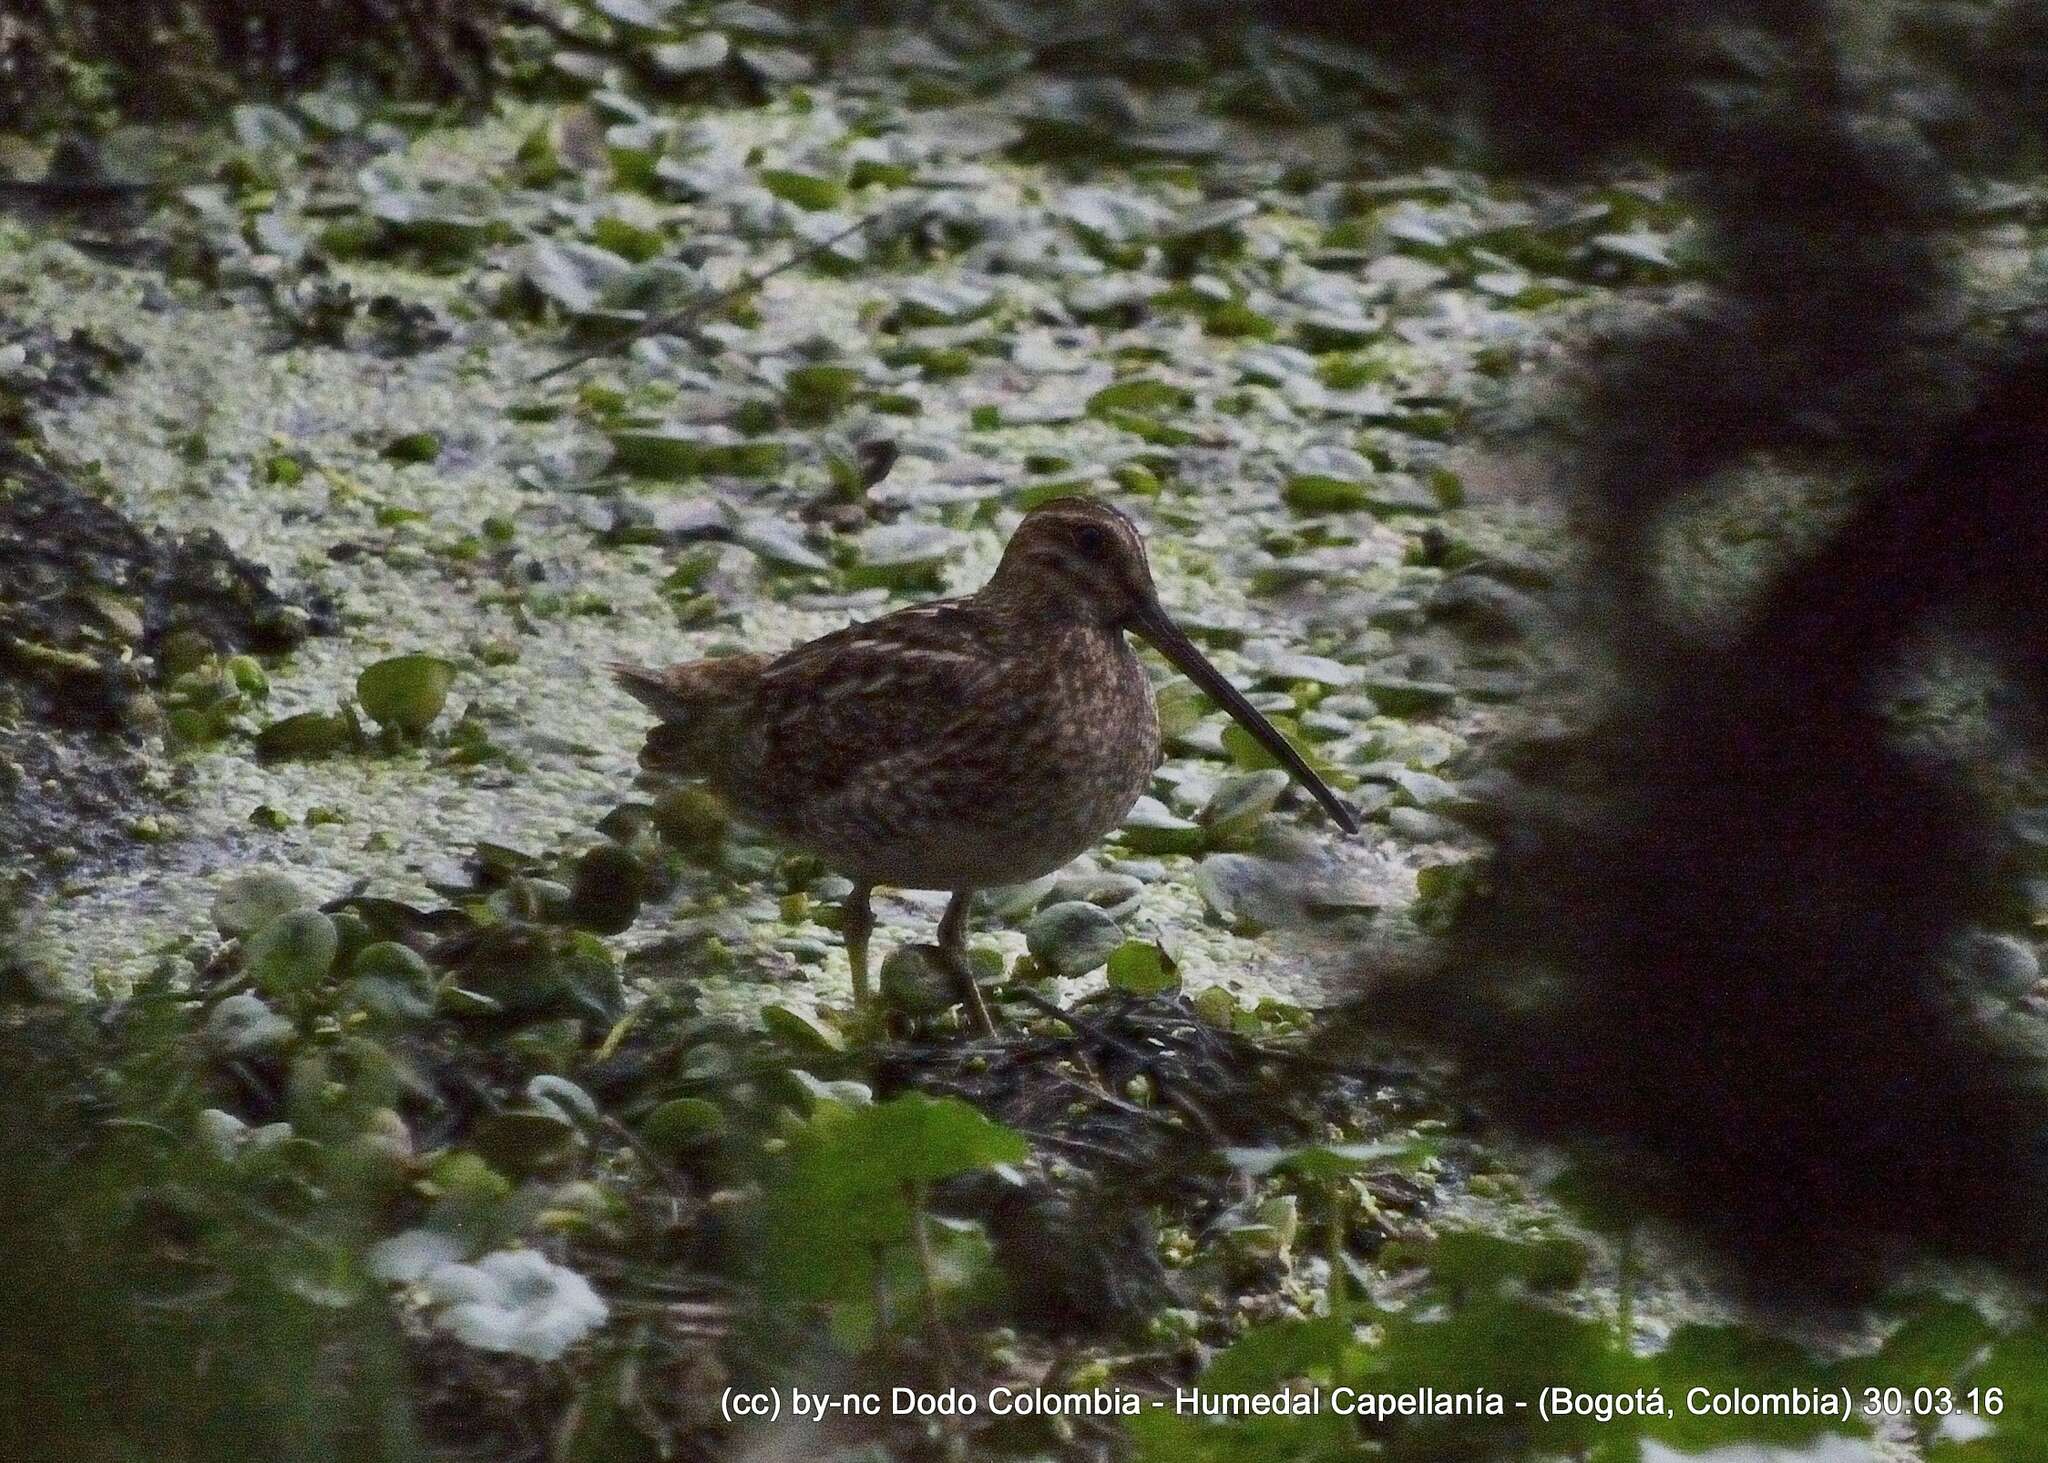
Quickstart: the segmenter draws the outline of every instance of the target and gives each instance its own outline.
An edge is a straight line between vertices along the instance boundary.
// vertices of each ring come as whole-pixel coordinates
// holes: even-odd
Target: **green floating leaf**
[[[1288,506],[1303,512],[1333,512],[1362,510],[1371,500],[1372,491],[1368,483],[1320,474],[1303,473],[1289,477],[1283,489],[1283,498]]]
[[[834,1107],[850,1109],[871,1106],[874,1100],[872,1089],[867,1084],[851,1079],[825,1080],[803,1069],[791,1067],[771,1076],[770,1080],[781,1079],[775,1084],[784,1089],[784,1100],[790,1102],[796,1112],[807,1118],[817,1116],[822,1108]]]
[[[1456,702],[1457,688],[1449,683],[1417,680],[1399,676],[1374,676],[1367,680],[1365,688],[1380,711],[1389,716],[1404,717],[1427,714],[1443,710]]]
[[[1353,1340],[1351,1324],[1335,1316],[1301,1320],[1284,1320],[1255,1327],[1218,1355],[1199,1380],[1203,1391],[1217,1393],[1270,1391],[1289,1382],[1304,1379],[1326,1381],[1347,1370],[1347,1359],[1360,1351]]]
[[[759,1019],[766,1030],[792,1048],[806,1055],[830,1054],[844,1052],[846,1044],[845,1037],[836,1029],[813,1018],[778,1004],[769,1004],[760,1010]]]
[[[776,196],[809,211],[822,211],[837,207],[845,198],[845,185],[836,179],[787,169],[764,169],[758,174],[763,187]]]
[[[661,255],[666,246],[666,238],[659,228],[645,225],[615,214],[598,218],[591,227],[591,237],[597,245],[635,263],[645,262]]]
[[[451,662],[431,655],[409,654],[375,663],[359,674],[356,687],[357,698],[366,713],[381,726],[414,736],[425,731],[441,713],[457,669]]]
[[[1183,738],[1198,726],[1206,713],[1207,701],[1202,692],[1186,682],[1174,680],[1159,688],[1155,696],[1156,710],[1162,737],[1170,742]]]
[[[829,1334],[845,1351],[865,1351],[884,1319],[920,1313],[926,1297],[935,1298],[943,1308],[957,1298],[967,1299],[994,1291],[994,1248],[978,1223],[935,1215],[925,1218],[925,1256],[919,1256],[906,1244],[894,1244],[881,1251],[870,1268],[873,1280],[833,1303],[829,1317]]]
[[[609,250],[580,242],[537,241],[520,253],[514,266],[519,276],[536,294],[573,315],[582,315],[596,309],[604,291],[620,282],[632,268],[627,260]]]
[[[1221,734],[1222,744],[1238,767],[1254,771],[1280,768],[1278,758],[1250,731],[1234,722],[1224,728]],[[1328,779],[1333,770],[1325,756],[1304,735],[1298,722],[1290,716],[1274,715],[1266,718],[1295,748],[1313,768]]]
[[[1086,404],[1088,415],[1110,421],[1116,413],[1131,412],[1146,414],[1183,411],[1193,407],[1194,397],[1184,388],[1156,379],[1138,378],[1116,383],[1095,393]]]
[[[786,409],[792,421],[806,425],[816,425],[830,420],[851,402],[861,383],[861,374],[857,369],[843,365],[815,364],[793,368],[788,374]]]
[[[247,944],[247,964],[251,978],[260,989],[271,994],[282,994],[309,988],[325,977],[339,949],[339,936],[332,918],[316,910],[301,909],[282,915],[266,924]]]
[[[426,431],[402,434],[388,442],[382,452],[386,459],[400,464],[421,464],[434,462],[440,454],[441,444],[437,434]]]
[[[1305,315],[1295,323],[1297,336],[1305,348],[1317,352],[1347,350],[1366,345],[1378,337],[1383,326],[1383,319],[1376,315],[1335,311],[1317,311]],[[1337,389],[1354,389],[1372,377],[1354,377],[1343,384],[1326,376],[1326,383]]]
[[[666,791],[654,802],[652,814],[653,825],[665,841],[676,847],[695,850],[713,847],[724,840],[730,821],[730,813],[721,799],[705,788],[687,784]]]
[[[1118,833],[1118,839],[1134,852],[1153,854],[1190,854],[1200,851],[1206,839],[1206,832],[1198,823],[1174,814],[1155,798],[1142,795],[1133,805]]]
[[[366,204],[367,215],[381,223],[396,240],[434,255],[457,256],[474,252],[505,231],[501,223],[480,210],[481,200],[461,200],[403,189],[372,193]]]
[[[1266,768],[1231,777],[1224,782],[1197,815],[1197,821],[1208,830],[1207,841],[1211,846],[1223,846],[1250,836],[1288,788],[1291,780],[1285,771],[1277,768]]]
[[[643,871],[639,860],[627,850],[614,844],[603,844],[590,850],[579,859],[567,910],[569,920],[580,927],[602,934],[618,934],[631,926],[637,916],[642,896]]]
[[[915,344],[890,348],[882,353],[883,363],[896,367],[917,366],[928,380],[943,380],[964,376],[974,368],[978,358],[973,352],[961,346],[940,346]]]
[[[1951,1387],[1996,1335],[1992,1327],[1973,1305],[1929,1294],[1918,1298],[1875,1356],[1853,1359],[1844,1365],[1845,1378],[1856,1387],[1901,1388],[1909,1391],[1919,1387]]]
[[[1209,986],[1193,997],[1192,1003],[1197,1014],[1206,1022],[1230,1030],[1242,1012],[1234,994],[1223,986]]]
[[[1330,1144],[1293,1148],[1271,1147],[1235,1147],[1223,1149],[1223,1157],[1233,1167],[1255,1178],[1278,1172],[1294,1174],[1305,1178],[1325,1180],[1360,1172],[1374,1166],[1384,1166],[1410,1157],[1412,1145],[1405,1142],[1375,1142],[1354,1144]]]
[[[1384,1339],[1366,1377],[1372,1391],[1397,1394],[1445,1388],[1445,1378],[1455,1378],[1458,1391],[1497,1394],[1505,1403],[1497,1415],[1398,1418],[1389,1423],[1389,1457],[1418,1460],[1452,1457],[1575,1456],[1628,1439],[1641,1432],[1641,1420],[1631,1416],[1600,1417],[1555,1409],[1546,1422],[1532,1403],[1546,1389],[1564,1387],[1577,1394],[1614,1395],[1634,1389],[1639,1365],[1609,1323],[1567,1315],[1538,1302],[1503,1293],[1490,1293],[1464,1304],[1442,1321],[1418,1320],[1407,1314],[1383,1317]],[[1518,1399],[1532,1402],[1526,1410],[1511,1405]]]
[[[619,468],[647,477],[672,481],[708,475],[756,478],[769,476],[782,469],[787,459],[787,445],[772,439],[732,442],[719,441],[689,429],[663,427],[622,429],[609,434]]]
[[[526,1018],[548,1015],[585,1015],[604,1020],[615,1019],[623,998],[618,972],[602,942],[587,933],[539,925],[517,918],[506,918],[484,930],[457,963],[453,983],[441,992],[441,1005],[452,1014],[484,1016],[511,1015]]]
[[[411,948],[393,941],[377,941],[363,946],[352,960],[350,994],[353,1005],[374,1015],[397,1021],[422,1021],[431,1015],[435,1005],[434,974],[425,959]]]
[[[939,1179],[978,1168],[1021,1162],[1029,1152],[1024,1136],[994,1122],[960,1099],[911,1094],[861,1109],[825,1108],[791,1139],[786,1167],[769,1189],[765,1203],[766,1241],[761,1250],[772,1289],[793,1300],[859,1303],[869,1298],[878,1268],[890,1248],[908,1245],[913,1217],[909,1194]]]
[[[1102,488],[1102,481],[1096,476],[1057,475],[1052,477],[1028,482],[1011,495],[1016,508],[1026,511],[1058,498],[1074,496],[1091,496]]]
[[[1050,905],[1029,920],[1025,932],[1030,955],[1042,967],[1064,978],[1074,978],[1103,966],[1123,944],[1121,928],[1109,913],[1086,901],[1070,900]]]
[[[559,1164],[574,1152],[579,1138],[574,1124],[557,1114],[534,1110],[511,1110],[484,1117],[475,1127],[470,1138],[475,1149],[496,1171],[521,1178]]]
[[[1484,887],[1486,865],[1483,859],[1466,859],[1424,866],[1416,872],[1417,896],[1411,908],[1411,916],[1418,927],[1432,934],[1442,934],[1450,929],[1466,903]]]
[[[718,1140],[725,1128],[724,1112],[716,1103],[701,1098],[679,1098],[661,1103],[642,1120],[639,1130],[641,1137],[660,1153],[681,1156]]]
[[[946,564],[968,542],[961,533],[935,525],[904,522],[877,526],[862,533],[857,545],[858,561],[848,570],[848,584],[855,588],[882,587],[899,590],[937,590],[943,588]]]
[[[211,913],[216,927],[225,937],[247,938],[280,916],[311,906],[314,898],[283,871],[275,869],[253,869],[234,875],[222,883],[212,904]]]
[[[1106,975],[1109,986],[1130,995],[1154,995],[1178,990],[1181,982],[1176,966],[1155,941],[1126,941],[1108,959]]]
[[[1270,339],[1278,334],[1279,327],[1275,321],[1240,301],[1231,301],[1220,305],[1209,314],[1204,327],[1207,334],[1225,339]]]
[[[887,187],[901,187],[910,185],[916,178],[916,172],[907,165],[885,162],[878,159],[864,158],[855,161],[850,171],[849,186],[856,189],[877,184]]]
[[[879,990],[886,1009],[914,1018],[926,1018],[938,1015],[960,1003],[963,997],[960,981],[928,947],[899,944],[882,962],[879,977]]]
[[[810,572],[830,569],[830,563],[806,544],[800,528],[781,519],[764,515],[740,521],[734,530],[733,541],[752,552],[770,568],[780,571]]]
[[[958,325],[986,314],[995,308],[999,297],[993,289],[966,281],[919,277],[898,293],[894,322],[901,327]]]
[[[294,760],[313,760],[333,755],[346,748],[351,740],[348,719],[336,713],[309,711],[287,717],[266,727],[256,735],[254,746],[258,761],[266,763]]]

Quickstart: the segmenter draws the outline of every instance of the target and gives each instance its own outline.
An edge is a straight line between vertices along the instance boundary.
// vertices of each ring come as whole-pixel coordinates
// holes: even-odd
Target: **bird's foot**
[[[957,985],[962,1003],[980,1034],[989,1038],[997,1035],[997,1028],[965,949],[957,946],[930,946],[942,966],[953,978]]]

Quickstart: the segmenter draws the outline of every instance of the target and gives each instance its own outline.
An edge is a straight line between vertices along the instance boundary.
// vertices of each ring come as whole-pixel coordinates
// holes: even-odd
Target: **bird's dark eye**
[[[1101,527],[1091,524],[1082,524],[1075,528],[1073,537],[1076,544],[1084,553],[1092,556],[1104,553],[1108,547],[1108,535]]]

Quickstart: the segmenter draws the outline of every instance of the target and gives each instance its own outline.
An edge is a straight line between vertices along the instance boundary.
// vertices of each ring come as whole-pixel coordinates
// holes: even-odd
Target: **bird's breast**
[[[1009,781],[1013,792],[1002,815],[1007,837],[1015,841],[1019,863],[1043,865],[1020,877],[1031,878],[1067,863],[1119,826],[1136,798],[1146,790],[1158,761],[1160,738],[1153,691],[1142,666],[1120,635],[1067,643],[1043,667],[1052,685],[1033,708],[1012,753]]]
[[[913,888],[972,888],[1026,882],[1064,866],[1120,826],[1133,801],[1145,790],[1158,760],[1159,732],[1153,694],[1142,666],[1121,637],[1100,633],[1048,643],[1038,655],[1018,658],[1000,697],[948,710],[958,715],[941,744],[928,747],[915,777],[861,800],[865,816],[832,828],[806,827],[802,840],[845,871],[876,883]]]

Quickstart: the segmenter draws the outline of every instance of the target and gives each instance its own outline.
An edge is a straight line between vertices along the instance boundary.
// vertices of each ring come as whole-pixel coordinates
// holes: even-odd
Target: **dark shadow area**
[[[336,608],[323,598],[281,594],[265,571],[237,553],[213,530],[180,536],[145,528],[111,503],[91,475],[45,451],[27,423],[30,411],[72,394],[103,389],[109,376],[133,364],[118,342],[12,331],[26,359],[0,388],[0,413],[19,434],[0,444],[0,730],[8,749],[0,771],[0,881],[31,884],[66,870],[133,852],[127,819],[141,804],[142,743],[163,718],[152,694],[207,656],[244,651],[280,652],[336,627]]]
[[[254,0],[17,0],[0,29],[0,129],[25,129],[75,117],[80,108],[111,101],[126,118],[192,118],[246,95],[317,84],[343,71],[394,91],[442,99],[479,96],[491,86],[493,37],[512,9],[493,0]]]
[[[1606,340],[1582,381],[1572,522],[1587,551],[1573,647],[1609,684],[1569,737],[1523,750],[1517,787],[1495,811],[1501,836],[1428,973],[1379,984],[1358,1013],[1454,1048],[1501,1120],[1547,1138],[1588,1139],[1615,1182],[1649,1211],[1700,1232],[1759,1291],[1854,1291],[1923,1248],[2037,1267],[2047,1106],[2038,1056],[1983,1018],[1945,966],[1971,924],[2010,918],[2010,847],[1979,770],[1908,745],[1885,708],[1921,636],[1955,634],[2003,672],[2030,710],[2021,739],[2040,750],[2042,452],[2048,365],[2028,324],[2033,298],[1991,309],[1964,289],[1955,249],[2005,170],[2037,155],[2045,14],[2034,4],[1903,9],[1892,26],[1814,3],[1717,5],[1269,6],[1273,21],[1354,40],[1411,63],[1505,165],[1544,179],[1640,160],[1685,177],[1713,259],[1709,290],[1647,329]],[[1725,491],[1728,471],[1763,461],[1860,485],[1852,508],[1821,544],[1777,567],[1747,605],[1705,629],[1676,613],[1659,581],[1673,512]]]

